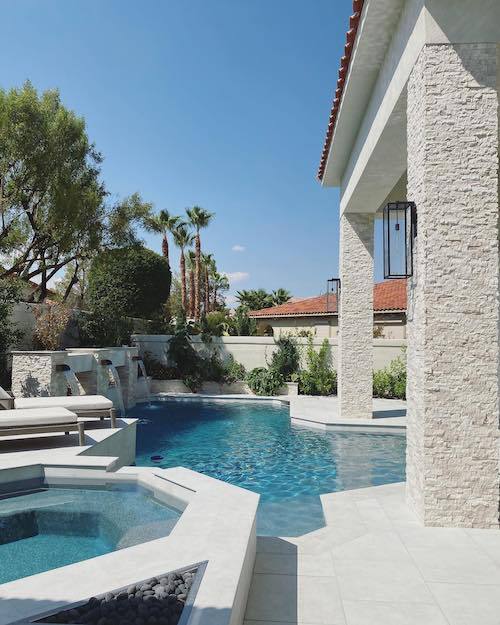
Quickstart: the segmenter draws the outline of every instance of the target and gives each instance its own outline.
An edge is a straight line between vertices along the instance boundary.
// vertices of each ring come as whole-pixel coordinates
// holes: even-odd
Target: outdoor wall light
[[[383,238],[384,260],[384,279],[391,279],[404,278],[413,276],[413,248],[414,240],[417,234],[417,217],[416,206],[414,202],[401,201],[388,203],[383,212]]]
[[[340,312],[340,302],[341,282],[340,278],[332,278],[327,280],[326,303],[326,312]]]

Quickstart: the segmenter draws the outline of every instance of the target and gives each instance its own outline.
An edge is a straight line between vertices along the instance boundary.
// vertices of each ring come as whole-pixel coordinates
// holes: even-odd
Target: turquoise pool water
[[[258,513],[258,534],[263,535],[300,535],[323,526],[324,522],[319,494],[400,481],[405,479],[405,435],[340,432],[334,433],[291,425],[288,407],[268,402],[234,401],[230,402],[169,399],[136,407],[129,416],[139,417],[136,464],[142,466],[157,466],[164,467],[183,466],[259,493],[261,497]]]
[[[0,501],[0,583],[3,583],[94,557],[113,551],[168,535],[180,516],[180,512],[156,501],[143,489],[123,486],[103,489],[70,489],[54,488],[42,489],[15,495],[3,496]]]

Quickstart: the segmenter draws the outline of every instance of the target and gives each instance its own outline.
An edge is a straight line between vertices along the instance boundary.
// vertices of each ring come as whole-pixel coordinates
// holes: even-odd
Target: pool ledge
[[[201,562],[208,563],[187,621],[186,625],[238,625],[242,623],[256,552],[256,535],[255,524],[259,495],[183,468],[159,469],[143,467],[124,467],[115,472],[67,467],[50,467],[38,466],[48,484],[97,485],[112,482],[135,482],[152,490],[156,498],[184,511],[169,536],[32,576],[0,585],[0,625],[6,625],[20,619],[27,619],[46,611],[177,569]]]
[[[297,396],[290,398],[290,417],[293,424],[327,430],[344,431],[364,431],[402,434],[406,432],[406,401],[373,398],[373,419],[348,419],[340,417],[337,397],[325,397]]]

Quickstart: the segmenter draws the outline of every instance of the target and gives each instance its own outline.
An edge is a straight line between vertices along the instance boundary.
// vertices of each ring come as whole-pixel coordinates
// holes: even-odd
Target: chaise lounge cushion
[[[82,395],[80,396],[41,397],[21,398],[15,399],[14,405],[16,409],[29,409],[53,407],[62,407],[76,412],[98,410],[108,410],[113,408],[113,402],[109,399],[103,396],[97,395]]]
[[[0,410],[0,428],[7,427],[19,427],[38,426],[75,423],[77,422],[77,415],[65,408],[57,407],[55,408],[41,408],[25,410],[24,409],[4,410]]]

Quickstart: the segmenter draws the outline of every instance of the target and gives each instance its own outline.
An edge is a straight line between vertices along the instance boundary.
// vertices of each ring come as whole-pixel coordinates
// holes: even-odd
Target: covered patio
[[[323,187],[340,187],[340,262],[339,407],[342,420],[372,418],[374,223],[388,203],[399,202],[414,204],[415,227],[403,227],[404,239],[413,252],[403,271],[408,276],[407,503],[425,525],[499,528],[499,458],[499,163],[500,4],[495,0],[355,0],[318,175]]]

